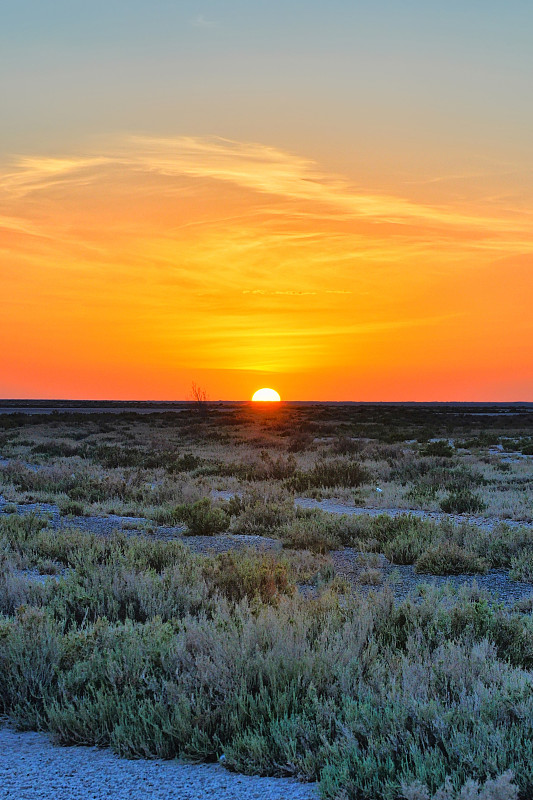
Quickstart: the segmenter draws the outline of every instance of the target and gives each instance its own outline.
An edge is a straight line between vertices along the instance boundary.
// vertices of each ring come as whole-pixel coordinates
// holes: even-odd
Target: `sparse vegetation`
[[[532,789],[530,720],[533,712],[533,629],[529,616],[510,615],[472,591],[455,598],[440,592],[427,593],[422,603],[394,606],[390,594],[354,597],[343,608],[328,587],[313,601],[297,598],[289,560],[257,555],[192,556],[182,544],[120,538],[104,541],[86,535],[61,534],[51,539],[32,522],[15,518],[9,522],[9,538],[18,553],[42,553],[54,543],[56,557],[71,568],[70,574],[41,586],[5,570],[0,585],[0,603],[4,616],[0,624],[0,710],[21,726],[51,729],[59,742],[108,746],[124,756],[216,758],[223,752],[231,768],[253,773],[296,776],[306,780],[320,780],[324,797],[334,799],[343,790],[350,799],[387,800],[405,791],[436,792],[448,777],[452,786],[491,780],[492,774],[513,768],[523,798]]]
[[[454,453],[454,449],[447,440],[435,440],[427,443],[423,449],[423,455],[444,458],[451,458]]]
[[[229,523],[229,515],[220,507],[215,505],[210,498],[203,498],[191,504],[180,504],[169,511],[158,516],[158,521],[163,524],[178,525],[184,522],[187,526],[187,532],[191,535],[204,535],[211,536],[227,530]]]
[[[247,406],[211,406],[210,413],[177,413],[157,407],[152,414],[0,415],[0,495],[5,499],[0,516],[0,712],[21,727],[51,730],[59,742],[107,746],[124,756],[217,760],[222,753],[229,769],[262,775],[289,775],[319,782],[324,800],[528,800],[533,794],[533,620],[527,596],[511,611],[474,587],[429,589],[425,575],[482,575],[495,568],[520,581],[533,581],[533,526],[505,526],[505,519],[528,523],[532,517],[533,467],[530,455],[533,415],[527,407],[512,414],[473,413],[468,407],[378,406],[283,406],[261,415]],[[89,533],[74,529],[74,517],[112,514],[123,516],[123,532]],[[272,551],[211,552],[222,542],[244,543],[243,533],[276,538]],[[372,508],[372,514],[348,515],[294,505],[313,505],[311,498]],[[414,573],[422,586],[400,602],[393,594],[391,573]],[[60,509],[62,529],[42,513],[20,515],[26,503],[52,503]],[[339,558],[349,550],[353,574],[335,573]],[[487,517],[491,528],[461,520],[460,515]],[[410,509],[436,512],[432,520],[407,513]]]
[[[445,541],[427,549],[416,561],[415,568],[418,573],[426,573],[440,575],[446,575],[472,573],[487,573],[490,564],[484,559],[464,549],[453,542]]]
[[[466,514],[470,513],[474,514],[482,511],[486,508],[485,504],[480,497],[468,489],[459,489],[450,493],[441,503],[441,508],[444,512],[449,513]]]
[[[312,468],[306,471],[297,471],[289,481],[289,485],[294,491],[304,492],[314,488],[320,488],[343,487],[347,488],[358,487],[370,480],[370,474],[368,469],[358,462],[347,458],[327,459],[316,460]]]
[[[85,507],[83,503],[73,500],[68,499],[63,501],[58,504],[61,515],[72,516],[83,516],[85,513]]]

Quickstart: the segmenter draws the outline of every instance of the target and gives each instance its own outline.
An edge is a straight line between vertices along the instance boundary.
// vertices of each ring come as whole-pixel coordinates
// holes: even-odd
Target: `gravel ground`
[[[17,513],[22,514],[36,513],[49,516],[51,528],[55,530],[73,528],[98,535],[107,536],[118,530],[128,536],[137,535],[148,535],[155,538],[167,540],[178,538],[195,553],[218,553],[249,548],[264,551],[281,551],[282,543],[279,539],[254,535],[226,534],[211,536],[184,536],[186,526],[167,527],[163,526],[156,527],[153,533],[146,534],[145,526],[148,520],[140,517],[125,517],[114,515],[85,517],[81,516],[61,517],[57,505],[42,503],[17,504]],[[0,496],[0,514],[8,502]]]
[[[297,506],[311,509],[318,508],[331,513],[376,517],[380,515],[386,515],[394,517],[408,514],[423,519],[439,522],[447,520],[455,524],[467,523],[488,529],[493,529],[503,523],[510,527],[531,527],[531,522],[513,520],[496,517],[486,517],[456,514],[416,509],[394,508],[374,508],[350,506],[342,503],[330,500],[318,501],[310,498],[298,497],[294,499]]]
[[[66,574],[67,570],[63,569],[56,574],[48,574],[42,573],[37,569],[21,569],[19,570],[14,570],[13,574],[31,582],[44,584],[49,580],[58,581],[62,575]]]
[[[447,583],[457,586],[476,582],[478,586],[492,593],[507,606],[511,606],[518,601],[533,597],[533,584],[511,580],[506,570],[492,570],[486,575],[437,576],[416,574],[413,566],[390,565],[384,558],[381,567],[385,583],[391,583],[396,599],[400,600],[422,584],[440,585]],[[98,517],[62,517],[57,506],[43,503],[17,504],[17,513],[24,514],[31,513],[48,514],[52,529],[75,528],[100,535],[108,535],[118,530],[128,535],[145,534],[146,519],[138,517],[124,517],[113,515]],[[466,522],[491,530],[503,523],[511,527],[522,527],[525,523],[497,518],[447,514],[416,509],[410,510],[396,508],[382,509],[350,506],[331,500],[318,501],[309,498],[297,497],[294,502],[301,508],[319,508],[330,513],[375,516],[384,515],[395,516],[410,514],[419,518],[441,521],[447,519],[456,524]],[[282,542],[277,538],[248,535],[224,534],[213,536],[184,536],[185,526],[167,527],[159,526],[149,535],[162,539],[179,539],[197,553],[219,553],[248,548],[265,551],[281,551]],[[358,580],[358,575],[361,570],[357,552],[350,547],[330,553],[337,573],[348,581],[355,591],[366,592],[380,587],[363,585]],[[233,495],[229,492],[213,491],[213,497],[228,499]],[[0,512],[8,502],[0,496]]]
[[[262,551],[281,551],[283,547],[281,540],[273,538],[256,535],[232,534],[224,534],[215,536],[187,536],[182,538],[182,541],[190,547],[193,552],[200,553],[204,553],[213,552],[218,553],[249,548]]]
[[[0,800],[260,800],[318,800],[318,791],[314,785],[299,783],[293,780],[244,776],[228,772],[218,765],[194,765],[172,762],[120,759],[108,750],[84,747],[55,747],[45,734],[32,732],[18,732],[6,727],[0,727]]]
[[[533,597],[533,584],[511,580],[506,570],[491,570],[485,575],[448,575],[444,576],[416,574],[413,565],[393,565],[382,555],[380,567],[383,573],[385,583],[390,583],[396,599],[400,601],[419,586],[426,583],[435,586],[450,584],[456,587],[476,583],[479,588],[490,592],[508,607],[512,607],[516,602]],[[364,515],[376,517],[383,514],[395,517],[405,514],[438,522],[448,520],[455,524],[468,523],[491,531],[503,523],[510,527],[530,527],[532,523],[527,523],[492,517],[484,517],[433,512],[415,509],[409,510],[396,508],[384,509],[376,509],[350,506],[330,500],[317,501],[309,498],[296,498],[295,503],[302,508],[318,508],[331,513],[355,515]],[[357,552],[351,548],[330,552],[336,572],[347,580],[355,591],[367,593],[380,587],[363,585],[357,581],[361,566]]]
[[[360,558],[361,554],[352,547],[330,552],[336,573],[347,580],[354,591],[366,594],[370,591],[378,591],[389,585],[397,602],[402,600],[421,585],[442,586],[446,584],[458,588],[465,585],[471,586],[475,583],[481,589],[494,594],[499,601],[509,608],[519,601],[533,597],[533,584],[511,580],[506,570],[490,570],[486,575],[478,574],[448,575],[441,576],[416,573],[413,565],[393,565],[382,555],[376,556],[379,560],[378,569],[382,572],[383,582],[377,585],[366,585],[359,582],[359,574],[365,568]]]

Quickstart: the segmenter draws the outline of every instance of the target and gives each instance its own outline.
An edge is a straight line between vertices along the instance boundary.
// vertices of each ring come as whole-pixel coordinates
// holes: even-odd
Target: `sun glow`
[[[279,393],[272,389],[268,388],[262,388],[255,392],[252,398],[252,401],[271,402],[279,402],[281,398],[280,397]]]
[[[193,137],[100,139],[97,147],[48,157],[39,153],[0,162],[0,272],[3,288],[0,339],[11,344],[3,348],[0,396],[139,399],[187,397],[192,380],[208,387],[216,398],[249,397],[249,388],[265,378],[283,388],[285,398],[324,400],[502,399],[532,398],[530,297],[533,293],[533,233],[529,194],[515,202],[514,178],[451,175],[393,187],[373,170],[361,183],[329,172],[303,156],[263,144]],[[490,325],[487,307],[497,313],[498,325]]]

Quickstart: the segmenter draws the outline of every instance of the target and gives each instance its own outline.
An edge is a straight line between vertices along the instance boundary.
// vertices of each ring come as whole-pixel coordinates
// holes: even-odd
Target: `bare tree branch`
[[[201,387],[194,382],[192,382],[191,391],[191,397],[195,404],[198,412],[203,415],[207,415],[207,408],[209,399],[205,388]]]

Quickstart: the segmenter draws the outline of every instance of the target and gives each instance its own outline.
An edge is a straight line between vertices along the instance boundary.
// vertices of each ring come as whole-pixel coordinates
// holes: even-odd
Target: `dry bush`
[[[275,486],[265,483],[246,490],[240,498],[235,498],[229,505],[229,511],[234,517],[232,524],[232,531],[241,534],[266,535],[276,535],[276,531],[285,523],[295,517],[294,501],[291,497]]]
[[[346,458],[337,458],[335,459],[321,459],[315,462],[314,466],[308,471],[297,471],[288,482],[289,487],[297,492],[304,492],[314,488],[342,487],[351,488],[359,487],[370,480],[370,474],[367,468],[360,463]]]
[[[451,781],[448,777],[443,785],[433,796],[428,787],[417,781],[411,784],[402,786],[402,797],[406,800],[518,800],[519,788],[514,782],[514,773],[510,770],[494,779],[489,778],[486,782],[481,785],[476,781],[470,780],[459,790],[454,789]]]
[[[237,602],[245,598],[251,600],[258,598],[264,603],[271,603],[277,600],[282,594],[292,594],[295,589],[294,583],[291,579],[289,562],[284,559],[280,560],[268,554],[259,554],[252,552],[241,554],[232,552],[217,555],[214,559],[207,561],[203,571],[209,585],[213,591],[223,595],[233,602]]]
[[[308,780],[320,779],[324,798],[335,798],[342,790],[350,800],[387,800],[418,779],[433,795],[449,776],[455,786],[464,786],[469,779],[482,783],[513,766],[524,797],[533,790],[530,721],[533,717],[533,625],[530,619],[490,605],[480,593],[465,589],[459,596],[429,591],[415,603],[409,600],[396,606],[387,590],[368,599],[356,596],[343,603],[331,590],[310,601],[293,594],[295,572],[289,558],[241,553],[213,558],[193,556],[182,544],[119,536],[103,540],[83,534],[39,530],[33,521],[0,518],[0,534],[5,547],[30,559],[52,557],[70,568],[67,574],[42,586],[10,580],[0,584],[0,653],[0,711],[21,725],[51,730],[60,741],[111,746],[122,755],[172,758],[177,755],[212,760],[224,752],[229,768],[258,774],[293,775]]]
[[[381,584],[383,580],[383,574],[381,570],[373,568],[368,567],[368,568],[361,569],[357,575],[357,582],[363,585],[371,585],[373,586]]]

